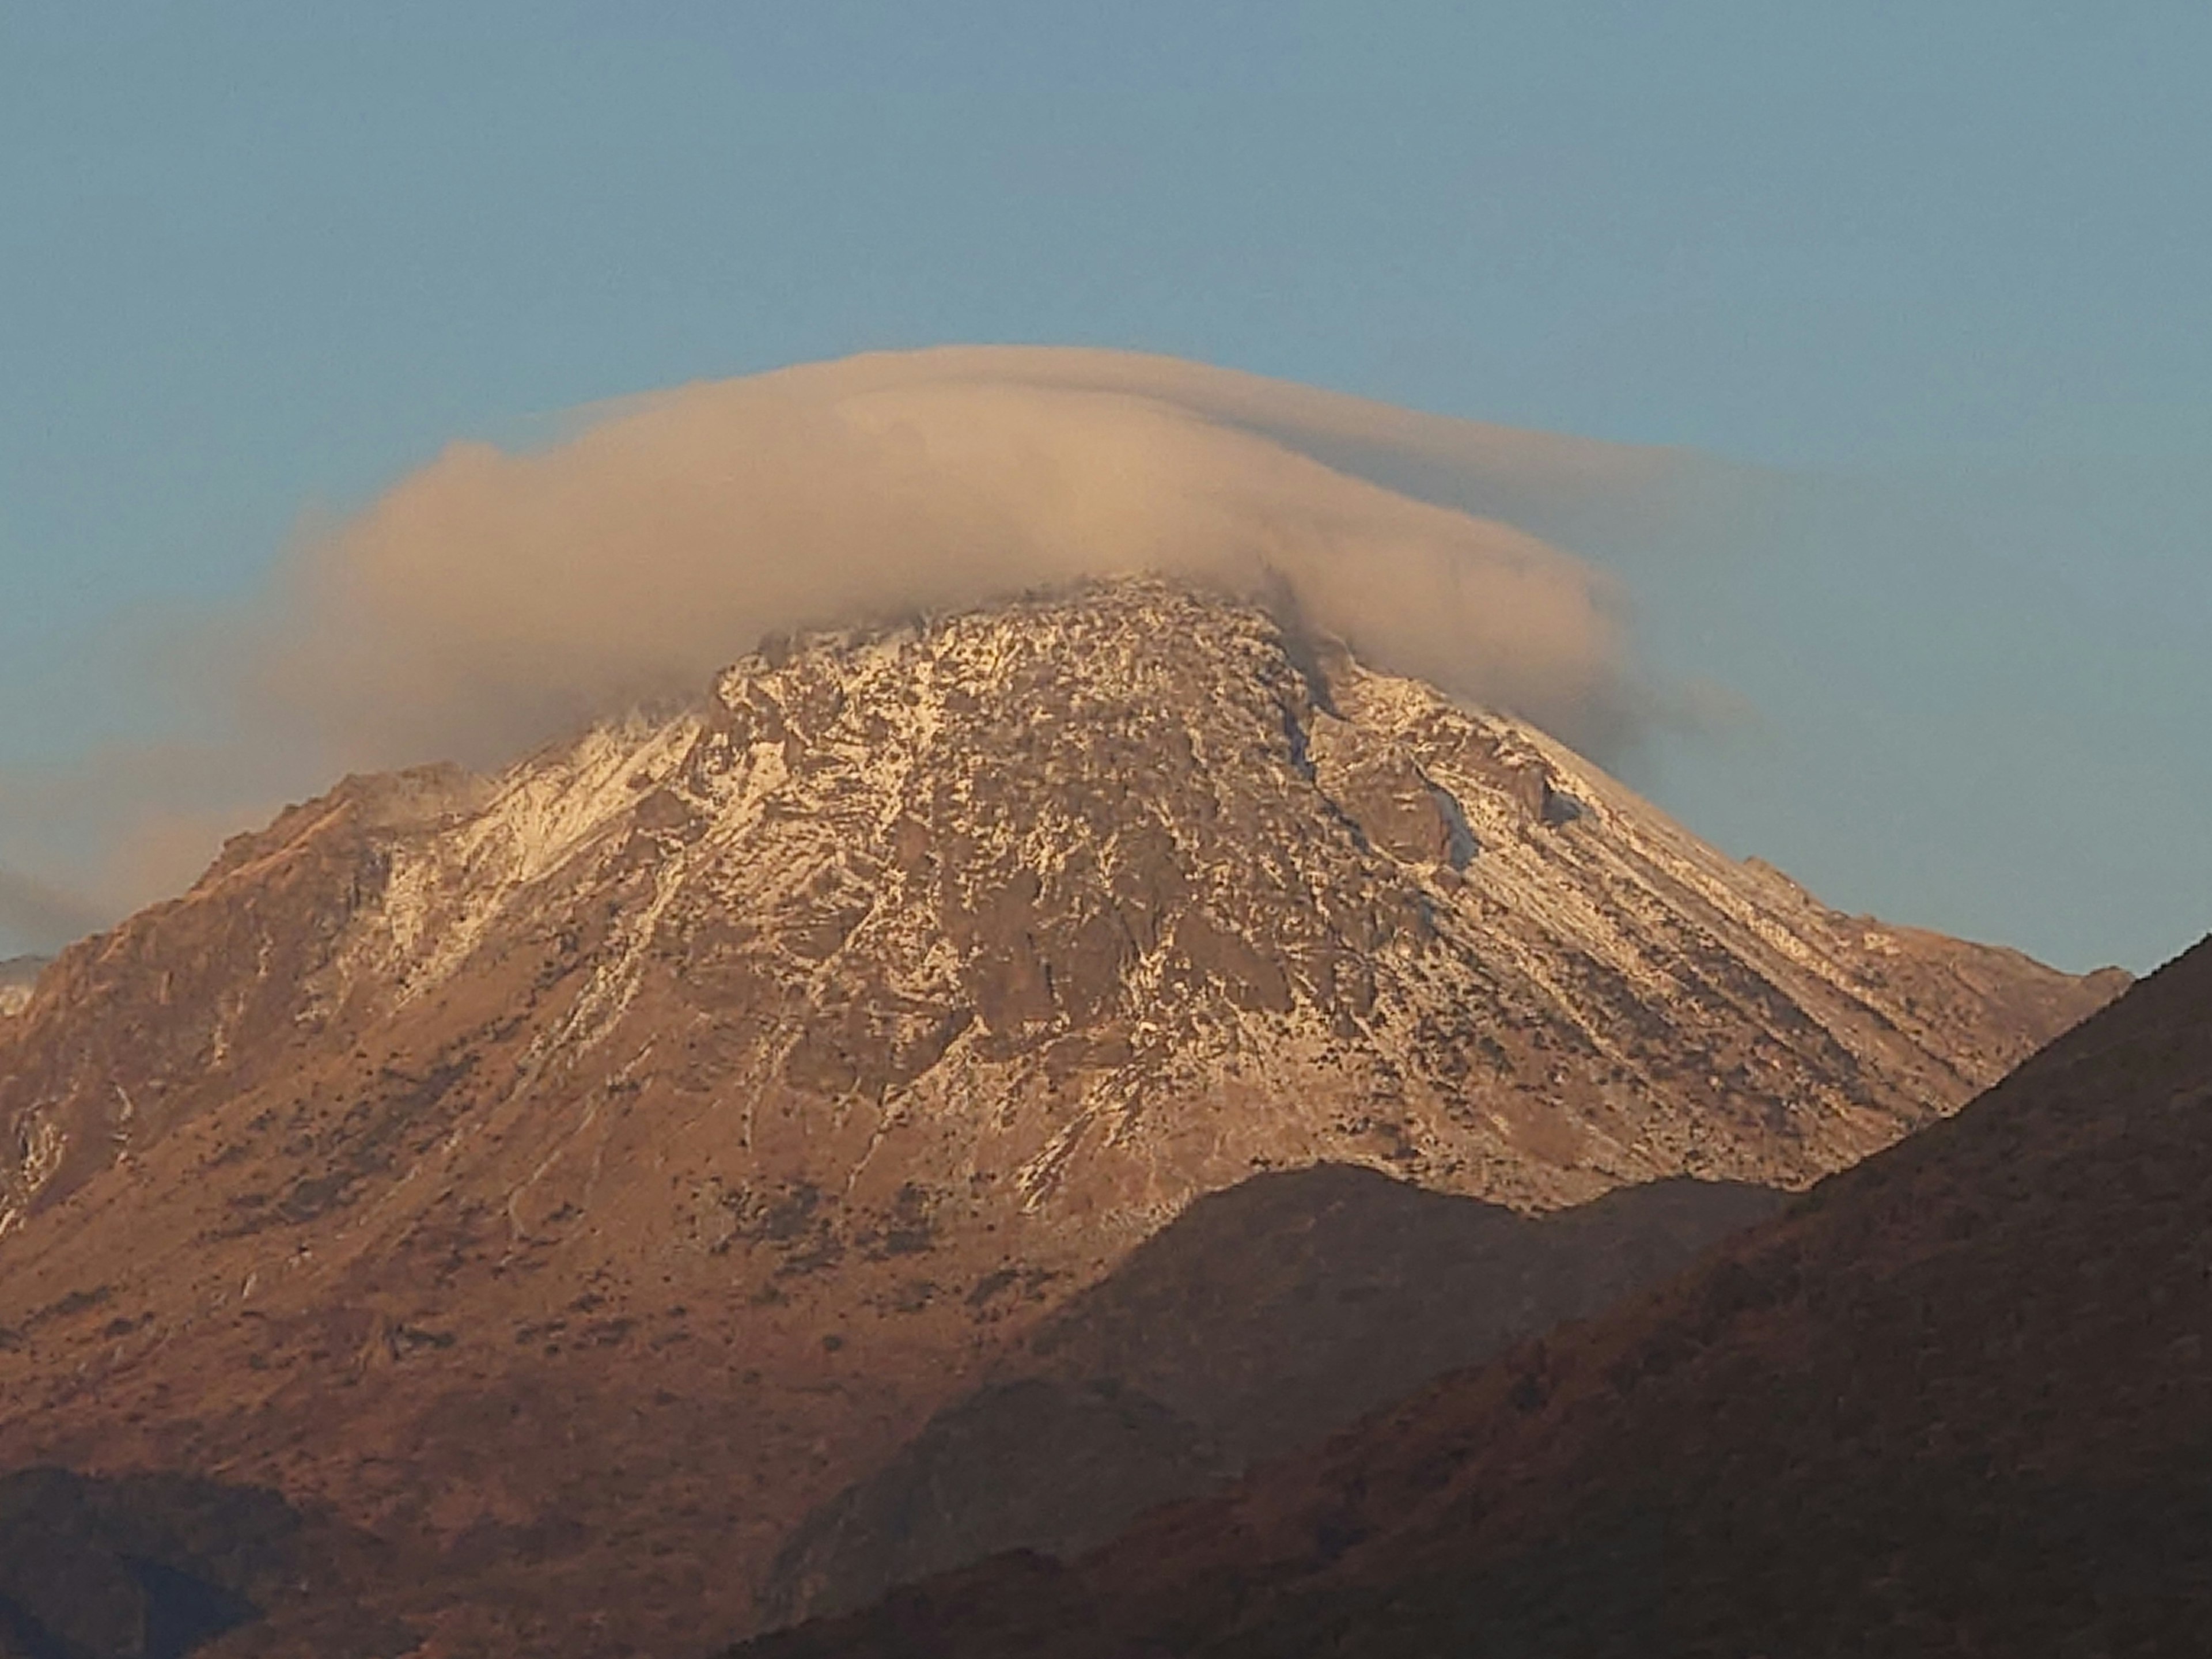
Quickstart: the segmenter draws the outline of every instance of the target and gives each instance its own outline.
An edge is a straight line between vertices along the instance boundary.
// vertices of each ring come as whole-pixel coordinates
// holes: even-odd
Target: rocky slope
[[[398,1601],[437,1650],[616,1651],[576,1599],[653,1610],[622,1638],[672,1652],[740,1626],[782,1534],[983,1375],[997,1352],[1199,1196],[1265,1169],[1344,1161],[1530,1211],[1677,1174],[1800,1186],[1949,1109],[2117,990],[2000,951],[1834,914],[1770,869],[1724,859],[1539,732],[1364,669],[1251,607],[1136,581],[873,634],[789,641],[737,664],[700,702],[601,726],[488,779],[444,769],[352,781],[233,844],[194,890],[64,954],[0,1033],[0,1464],[214,1473],[323,1504],[410,1553]]]
[[[1619,1190],[1583,1206],[1529,1217],[1472,1200],[1425,1191],[1361,1167],[1327,1164],[1258,1176],[1196,1202],[1099,1283],[1073,1297],[1005,1359],[986,1386],[942,1410],[883,1467],[810,1516],[779,1555],[765,1600],[772,1619],[855,1607],[900,1583],[1020,1547],[1067,1558],[1109,1540],[1145,1508],[1202,1492],[1260,1459],[1307,1447],[1442,1372],[1487,1359],[1516,1340],[1601,1310],[1778,1207],[1782,1195],[1765,1188],[1674,1179]]]
[[[876,1655],[1323,1655],[2183,1653],[2199,1646],[2212,1618],[2212,944],[2208,942],[2039,1056],[1963,1114],[1837,1177],[1680,1279],[1591,1325],[1555,1334],[1487,1368],[1449,1379],[1313,1456],[1266,1469],[1226,1498],[1165,1511],[1073,1568],[1018,1556],[900,1595],[870,1613],[763,1640],[757,1659]]]
[[[39,974],[46,963],[44,957],[24,956],[0,960],[0,1018],[5,1018],[20,1012],[28,1003]]]

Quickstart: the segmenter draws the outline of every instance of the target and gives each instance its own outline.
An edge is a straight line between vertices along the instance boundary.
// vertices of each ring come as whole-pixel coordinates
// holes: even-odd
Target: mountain
[[[1260,1457],[1310,1444],[1443,1371],[1474,1364],[1565,1320],[1595,1314],[1778,1207],[1782,1195],[1765,1188],[1673,1179],[1614,1191],[1582,1206],[1528,1217],[1477,1200],[1422,1190],[1363,1167],[1324,1164],[1260,1176],[1199,1200],[1097,1285],[1073,1297],[1004,1359],[987,1385],[942,1410],[882,1468],[807,1518],[780,1553],[764,1598],[770,1618],[859,1607],[896,1584],[1019,1547],[1067,1557],[1107,1540],[1145,1508],[1204,1492]]]
[[[2196,1650],[2212,1625],[2212,941],[2140,985],[1956,1116],[1829,1181],[1688,1274],[1592,1323],[1540,1339],[1488,1367],[1448,1378],[1314,1455],[1262,1469],[1230,1496],[1158,1512],[1109,1548],[1068,1568],[1018,1555],[895,1596],[869,1613],[766,1638],[744,1651],[757,1659],[875,1655],[1325,1655],[2174,1653]]]
[[[1950,1110],[2124,983],[1826,909],[1772,869],[1726,859],[1537,731],[1379,673],[1252,605],[1131,580],[883,629],[772,641],[689,703],[602,725],[487,778],[443,768],[351,780],[232,843],[194,889],[62,954],[0,1032],[0,1469],[50,1463],[95,1477],[162,1470],[270,1490],[387,1540],[398,1563],[378,1606],[451,1650],[678,1651],[741,1630],[785,1534],[989,1375],[1000,1354],[1198,1198],[1266,1170],[1346,1162],[1529,1212],[1673,1176],[1801,1187]],[[618,1605],[642,1621],[617,1636],[581,1613]]]

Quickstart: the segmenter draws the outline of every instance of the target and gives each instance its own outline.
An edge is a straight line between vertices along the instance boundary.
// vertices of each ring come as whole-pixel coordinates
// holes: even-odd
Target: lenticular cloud
[[[1451,421],[1173,360],[1078,349],[961,349],[857,359],[685,387],[584,411],[564,441],[534,453],[458,443],[358,515],[299,549],[246,655],[244,688],[253,719],[302,726],[338,765],[381,765],[442,757],[489,763],[580,720],[642,698],[691,691],[766,634],[960,607],[1091,576],[1152,572],[1291,597],[1307,620],[1378,664],[1517,713],[1601,752],[1633,734],[1636,708],[1615,591],[1584,562],[1483,511],[1648,485],[1662,456]]]

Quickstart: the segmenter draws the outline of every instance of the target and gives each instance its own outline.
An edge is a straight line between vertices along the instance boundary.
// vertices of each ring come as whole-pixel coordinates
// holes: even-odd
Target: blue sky
[[[0,771],[61,766],[98,744],[156,735],[169,713],[140,667],[169,618],[251,592],[307,513],[355,507],[458,435],[526,442],[578,403],[861,349],[969,341],[1085,343],[1169,352],[1455,415],[1705,453],[1761,471],[1759,533],[1711,549],[1593,548],[1627,574],[1659,666],[1725,683],[1757,711],[1740,730],[1659,744],[1633,778],[1730,851],[1765,855],[1838,904],[2017,944],[2070,966],[2152,963],[2212,927],[2212,465],[2211,11],[2197,4],[1155,5],[82,5],[15,0],[0,15]]]

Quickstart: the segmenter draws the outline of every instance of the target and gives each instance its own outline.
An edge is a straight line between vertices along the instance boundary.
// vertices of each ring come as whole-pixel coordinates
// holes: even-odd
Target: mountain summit
[[[1948,1112],[2117,992],[2124,975],[2072,979],[2018,955],[1832,913],[1770,867],[1728,860],[1534,728],[1366,668],[1256,605],[1134,580],[872,632],[782,640],[732,666],[698,702],[601,726],[486,779],[446,769],[353,780],[234,843],[192,890],[64,954],[0,1035],[0,1464],[223,1473],[329,1506],[413,1562],[386,1605],[441,1639],[586,1654],[621,1645],[575,1618],[583,1606],[653,1608],[647,1646],[728,1636],[786,1530],[981,1376],[992,1357],[1200,1197],[1261,1170],[1337,1161],[1531,1212],[1681,1174],[1800,1188]]]

